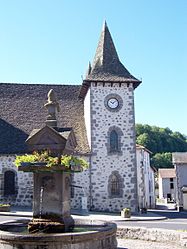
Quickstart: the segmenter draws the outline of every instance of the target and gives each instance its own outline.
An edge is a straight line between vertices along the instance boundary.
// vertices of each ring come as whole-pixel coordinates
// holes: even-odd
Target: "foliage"
[[[36,156],[33,154],[34,155],[30,154],[26,154],[24,155],[17,155],[15,161],[16,162],[14,162],[17,167],[21,165],[22,162],[26,162],[24,163],[28,162],[32,163],[37,161]]]
[[[121,215],[124,219],[125,218],[130,218],[131,216],[131,208],[124,208],[123,210],[122,208]]]
[[[164,152],[166,153],[157,153],[153,156],[151,160],[151,164],[155,166],[157,168],[169,168],[173,167],[172,162],[172,153],[168,152]]]
[[[139,124],[136,124],[136,142],[139,144],[144,146],[155,154],[155,153],[172,152],[182,152],[187,151],[187,141],[186,136],[178,132],[173,132],[168,128],[160,128],[156,126],[152,126]]]
[[[183,152],[187,151],[187,137],[179,132],[173,132],[168,128],[162,128],[155,126],[136,124],[136,143],[141,145],[145,147],[151,151],[153,153],[152,158],[152,165],[158,168],[163,167],[172,167],[171,157],[171,153],[174,152]]]
[[[10,204],[0,204],[0,207],[10,207]]]
[[[78,158],[74,156],[70,155],[68,156],[67,154],[66,156],[62,156],[61,160],[61,164],[67,167],[71,166],[70,165],[74,166],[78,166],[81,165],[84,169],[88,168],[88,163],[82,158]]]
[[[59,164],[59,158],[54,156],[50,155],[50,151],[44,151],[40,152],[34,151],[33,154],[17,155],[15,160],[15,164],[18,168],[22,163],[33,163],[40,162],[46,163],[47,168],[48,167],[51,167]],[[70,166],[82,166],[80,167],[84,169],[88,168],[88,164],[83,158],[79,158],[71,155],[64,155],[60,157],[60,164],[68,168],[70,168]]]
[[[124,208],[123,211],[125,214],[130,214],[131,212],[131,208]]]

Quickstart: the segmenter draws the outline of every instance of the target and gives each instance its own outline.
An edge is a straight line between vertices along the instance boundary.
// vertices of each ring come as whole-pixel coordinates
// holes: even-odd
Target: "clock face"
[[[114,109],[118,107],[119,105],[119,103],[117,99],[115,98],[110,98],[107,103],[108,104],[108,108],[109,107],[112,109]]]

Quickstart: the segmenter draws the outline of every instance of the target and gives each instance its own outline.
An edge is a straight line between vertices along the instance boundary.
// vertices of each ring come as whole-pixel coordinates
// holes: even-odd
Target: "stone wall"
[[[91,110],[91,147],[92,151],[91,164],[91,207],[93,210],[104,211],[118,211],[125,207],[131,207],[132,211],[137,210],[137,183],[136,160],[135,146],[134,107],[134,96],[132,84],[104,83],[92,83],[90,88]],[[114,174],[120,176],[119,182],[120,188],[119,195],[110,196],[109,185],[110,183],[109,178]],[[116,152],[111,152],[109,146],[109,134],[111,130],[115,130],[119,138],[119,150]],[[119,108],[112,110],[107,106],[107,102],[110,97],[117,98],[119,102]]]
[[[14,165],[15,155],[0,155],[0,202],[3,203],[10,203],[11,205],[26,206],[31,206],[32,204],[33,186],[33,182],[32,173],[30,173],[18,172],[18,168]],[[14,178],[15,183],[14,186],[15,189],[14,194],[5,194],[5,180],[4,182],[6,172],[11,172],[9,171],[13,172]]]
[[[171,243],[171,249],[172,247],[173,242],[174,243],[181,246],[187,247],[187,233],[185,232],[176,231],[172,230],[162,229],[151,228],[149,229],[141,227],[118,227],[117,232],[117,236],[118,238],[129,239],[137,239],[151,241],[162,242],[166,243],[165,242]]]
[[[72,183],[72,189],[71,194],[72,192],[71,205],[72,209],[82,209],[82,197],[87,197],[88,205],[88,210],[90,207],[90,172],[91,166],[89,166],[89,169],[85,170],[84,171],[80,173],[76,173],[72,174],[72,180],[71,185]],[[89,162],[89,156],[85,157],[83,158]]]

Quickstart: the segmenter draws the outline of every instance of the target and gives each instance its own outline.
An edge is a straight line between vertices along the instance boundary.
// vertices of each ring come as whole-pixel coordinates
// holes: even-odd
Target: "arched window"
[[[114,130],[112,130],[110,134],[110,150],[111,152],[115,152],[119,150],[119,144],[118,135],[116,131]]]
[[[109,177],[108,186],[109,199],[110,198],[121,198],[123,195],[123,180],[120,175],[118,171],[113,171]]]
[[[6,171],[4,174],[4,195],[6,196],[10,195],[14,195],[15,193],[15,174],[14,172],[9,170],[10,171]]]
[[[119,195],[120,191],[119,186],[119,181],[117,176],[116,175],[112,175],[111,178],[111,195]]]

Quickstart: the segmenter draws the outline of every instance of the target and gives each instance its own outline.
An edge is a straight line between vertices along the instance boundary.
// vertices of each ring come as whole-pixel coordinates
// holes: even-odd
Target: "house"
[[[176,201],[176,170],[172,168],[161,168],[158,170],[158,174],[159,190],[159,199],[165,199],[168,201],[166,202]]]
[[[30,205],[32,197],[32,173],[26,173],[18,172],[14,165],[15,155],[29,152],[25,142],[33,129],[40,130],[46,125],[47,112],[44,106],[49,91],[53,89],[60,108],[57,117],[57,128],[66,127],[72,129],[76,142],[76,146],[73,154],[84,157],[88,161],[90,165],[89,169],[79,174],[72,175],[72,207],[79,208],[81,204],[81,196],[85,195],[88,199],[88,205],[89,209],[101,211],[118,211],[125,207],[129,207],[135,212],[139,207],[138,201],[137,184],[137,173],[136,154],[135,131],[134,96],[134,91],[139,85],[141,81],[135,78],[124,66],[120,61],[117,53],[110,33],[106,23],[103,27],[94,59],[92,65],[89,65],[87,74],[81,85],[13,84],[15,83],[0,83],[0,187],[0,199],[18,205]],[[146,195],[146,202],[153,204],[152,196]],[[145,189],[148,189],[148,182],[153,180],[146,178],[146,185]]]
[[[187,152],[174,152],[176,153],[172,153],[172,160],[176,173],[176,201],[178,209],[180,210],[182,209],[187,210]]]
[[[138,193],[138,201],[139,207],[140,209],[149,208],[155,208],[155,181],[154,177],[155,169],[151,167],[150,162],[150,158],[151,152],[143,146],[140,145],[136,145],[136,149],[137,167],[137,173]]]

